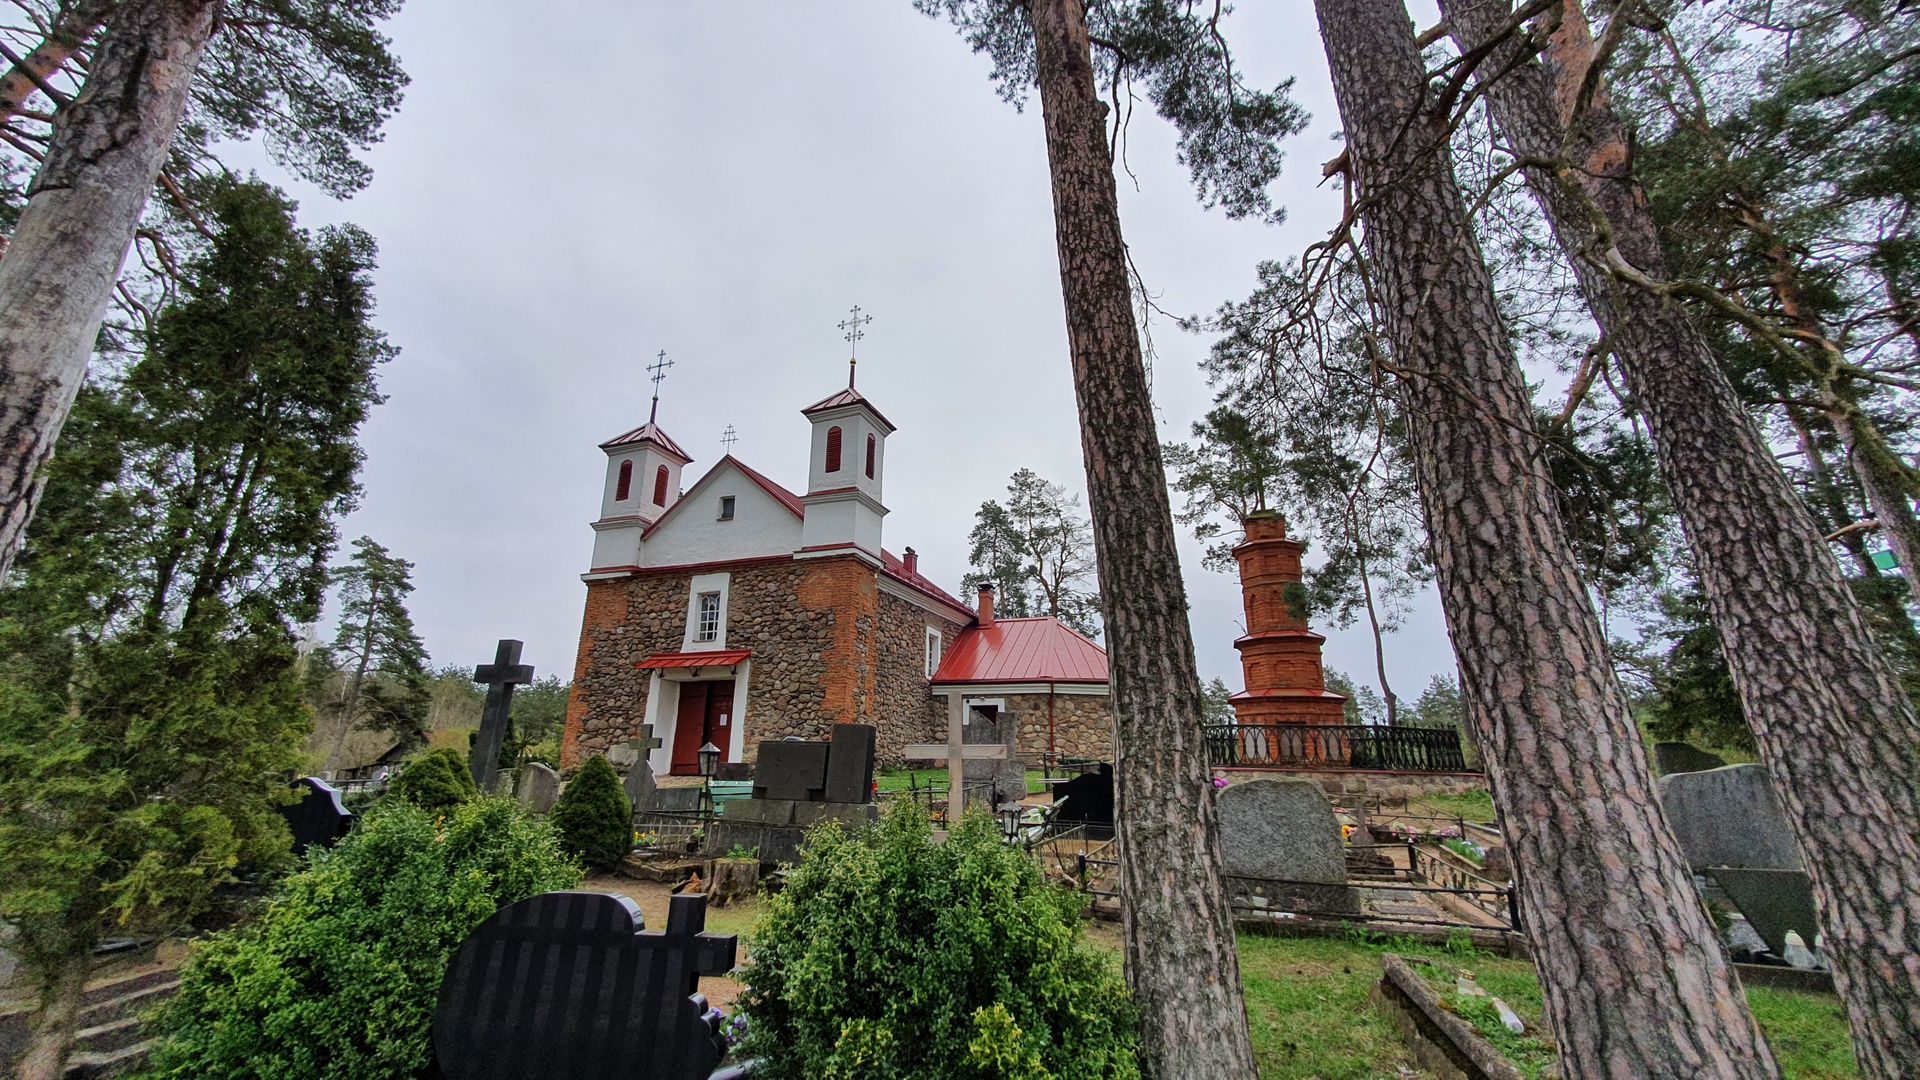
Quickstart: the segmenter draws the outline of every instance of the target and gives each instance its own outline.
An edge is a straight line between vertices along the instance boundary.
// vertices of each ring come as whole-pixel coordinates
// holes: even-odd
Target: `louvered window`
[[[825,471],[829,473],[837,473],[841,467],[842,429],[836,426],[830,428],[826,438]]]
[[[664,506],[666,502],[669,479],[669,471],[664,465],[657,468],[654,485],[653,498],[653,503],[658,506]]]
[[[630,495],[631,482],[633,469],[633,463],[630,459],[622,462],[618,470],[616,490],[616,501],[625,501]]]

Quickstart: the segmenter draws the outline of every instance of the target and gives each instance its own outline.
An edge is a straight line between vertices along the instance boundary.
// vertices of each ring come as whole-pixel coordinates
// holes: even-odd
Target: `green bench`
[[[709,779],[707,783],[708,794],[715,813],[719,814],[727,803],[751,799],[753,784],[751,780],[727,780]]]

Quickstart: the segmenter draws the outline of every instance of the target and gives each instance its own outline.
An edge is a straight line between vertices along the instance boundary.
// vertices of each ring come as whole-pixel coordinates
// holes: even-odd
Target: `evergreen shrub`
[[[418,1076],[430,1065],[429,1029],[441,979],[455,949],[474,928],[504,904],[578,884],[579,869],[562,851],[553,828],[508,800],[488,798],[461,803],[442,818],[401,800],[383,800],[335,849],[318,851],[307,868],[287,878],[258,921],[195,944],[181,975],[180,991],[151,1022],[160,1038],[152,1059],[150,1077],[374,1080]]]
[[[431,811],[451,808],[476,797],[478,793],[466,760],[454,749],[440,747],[410,761],[394,779],[391,785],[391,793],[408,802]]]
[[[911,1078],[987,1077],[1025,1080],[1138,1076],[1134,1009],[1114,964],[1079,938],[1080,897],[1047,882],[1032,858],[1003,844],[990,818],[971,815],[938,846],[926,816],[906,800],[897,800],[880,825],[849,836],[832,822],[810,831],[802,858],[753,931],[743,1007],[749,1019],[743,1054],[760,1059],[767,1075],[824,1078],[885,1076]]]
[[[608,869],[617,865],[634,849],[631,805],[618,776],[603,756],[589,756],[550,811],[549,819],[559,831],[564,847],[593,869]]]

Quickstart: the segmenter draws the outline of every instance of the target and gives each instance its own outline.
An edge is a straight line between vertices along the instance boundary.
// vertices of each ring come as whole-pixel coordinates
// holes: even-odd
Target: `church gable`
[[[730,457],[722,460],[693,486],[656,525],[647,531],[642,546],[642,565],[651,567],[726,562],[791,554],[801,544],[802,522],[790,504],[768,489],[768,484]]]

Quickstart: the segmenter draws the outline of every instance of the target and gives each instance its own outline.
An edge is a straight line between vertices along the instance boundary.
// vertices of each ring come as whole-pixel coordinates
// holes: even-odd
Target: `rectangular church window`
[[[695,640],[701,642],[711,642],[717,640],[721,609],[721,597],[719,592],[702,592],[698,597]]]
[[[735,510],[735,496],[728,495],[719,497],[719,508],[717,520],[724,521],[729,521],[734,518]]]

